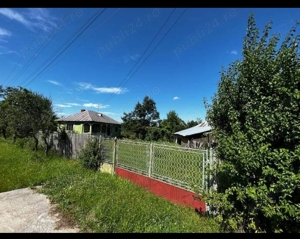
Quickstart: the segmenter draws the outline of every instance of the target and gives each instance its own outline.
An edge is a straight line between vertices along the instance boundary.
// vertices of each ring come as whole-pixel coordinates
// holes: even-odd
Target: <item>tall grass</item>
[[[52,155],[46,159],[43,155],[43,152],[33,152],[25,148],[22,149],[0,138],[0,175],[2,180],[0,182],[0,192],[4,192],[9,190],[26,187],[33,187],[37,185],[44,185],[39,191],[49,196],[52,201],[58,204],[58,209],[72,220],[80,227],[82,232],[170,232],[219,232],[218,224],[211,218],[200,216],[191,209],[183,206],[173,204],[165,199],[156,196],[148,191],[133,184],[127,180],[105,173],[96,172],[82,168],[77,160],[69,160]]]

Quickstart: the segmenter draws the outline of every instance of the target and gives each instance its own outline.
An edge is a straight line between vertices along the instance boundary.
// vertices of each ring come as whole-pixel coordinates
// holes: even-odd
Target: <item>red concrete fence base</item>
[[[166,183],[154,179],[149,177],[145,176],[120,168],[116,168],[116,174],[121,177],[127,179],[136,184],[142,187],[147,189],[156,195],[167,199],[172,202],[191,207],[200,213],[205,213],[206,210],[205,203],[195,199],[198,195],[197,194]]]

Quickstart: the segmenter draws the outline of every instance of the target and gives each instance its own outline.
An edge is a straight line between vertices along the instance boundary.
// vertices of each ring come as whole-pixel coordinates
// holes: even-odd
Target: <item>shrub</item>
[[[21,148],[25,148],[27,149],[34,150],[35,146],[35,142],[33,138],[26,137],[24,138],[17,138],[16,143],[17,146]]]
[[[86,145],[79,153],[79,158],[81,165],[85,168],[93,170],[98,170],[102,164],[105,158],[105,153],[104,146],[101,141],[97,138],[94,139],[90,140],[89,140]]]
[[[300,61],[298,53],[299,35],[295,35],[297,24],[290,31],[279,47],[277,45],[280,39],[278,35],[269,37],[271,24],[266,26],[261,37],[255,23],[253,14],[248,21],[247,35],[244,40],[243,59],[230,65],[228,71],[222,70],[217,94],[213,98],[212,105],[208,106],[207,119],[219,144],[216,150],[217,156],[221,161],[215,172],[218,187],[217,192],[207,193],[206,201],[215,208],[223,227],[231,231],[256,232],[300,232],[299,222],[300,218],[300,120]]]

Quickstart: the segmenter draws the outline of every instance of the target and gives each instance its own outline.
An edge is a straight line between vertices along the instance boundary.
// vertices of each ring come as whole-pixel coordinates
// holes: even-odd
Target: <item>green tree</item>
[[[0,130],[2,135],[6,140],[7,136],[8,123],[7,110],[6,105],[4,100],[5,94],[5,89],[4,91],[3,86],[0,85],[0,118]]]
[[[178,115],[175,111],[176,110],[172,110],[167,113],[167,118],[161,121],[161,128],[164,130],[165,134],[165,139],[169,141],[174,141],[174,136],[173,134],[178,131],[182,130],[186,128],[186,124],[185,123]]]
[[[49,140],[50,135],[56,127],[55,119],[57,118],[52,108],[52,101],[48,98],[38,93],[33,92],[21,87],[17,88],[9,87],[4,90],[2,88],[2,96],[4,100],[1,101],[1,105],[5,110],[6,115],[4,119],[10,119],[6,121],[7,123],[7,128],[12,132],[14,141],[17,138],[21,138],[32,137],[35,142],[35,150],[37,150],[39,141],[38,138],[38,134],[40,131],[45,147],[45,152],[47,156],[51,143]]]
[[[215,178],[218,184],[217,191],[203,193],[205,199],[216,212],[223,228],[233,231],[256,232],[300,232],[299,222],[300,218],[300,101],[300,64],[298,52],[299,37],[296,33],[297,23],[280,43],[280,36],[275,34],[270,36],[272,22],[266,25],[261,37],[252,13],[248,20],[248,28],[244,39],[242,52],[243,58],[230,64],[227,70],[222,69],[217,93],[213,97],[210,106],[206,101],[208,123],[212,126],[213,132],[218,142],[216,155],[220,162],[215,171]]]
[[[124,112],[124,116],[121,119],[123,120],[122,129],[123,135],[127,133],[125,132],[133,133],[137,139],[138,138],[144,140],[146,136],[147,132],[147,127],[155,125],[155,121],[159,120],[159,112],[157,111],[156,104],[154,100],[147,96],[145,96],[142,103],[138,102],[135,107],[133,111],[129,113]]]
[[[202,119],[198,118],[196,119],[198,120],[194,120],[188,121],[186,123],[186,127],[189,128],[197,125],[201,123],[202,123]]]
[[[146,129],[147,133],[145,139],[147,141],[159,141],[166,140],[165,135],[166,137],[166,131],[160,127],[154,126],[150,126],[146,127]]]
[[[4,100],[3,101],[3,106],[6,110],[6,118],[10,120],[8,120],[8,128],[9,132],[13,135],[13,142],[18,138],[33,137],[32,119],[27,110],[32,106],[28,100],[31,92],[21,87],[17,88],[11,87],[7,87],[4,91],[3,96]],[[36,146],[37,144],[37,137],[36,140]]]

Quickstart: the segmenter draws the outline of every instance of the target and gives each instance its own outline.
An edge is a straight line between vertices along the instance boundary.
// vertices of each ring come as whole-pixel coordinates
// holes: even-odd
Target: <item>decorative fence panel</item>
[[[114,144],[114,140],[109,139],[101,137],[100,138],[100,142],[102,143],[104,152],[104,162],[107,163],[113,164],[114,160],[114,149],[115,151],[114,146],[115,148]]]
[[[216,162],[213,149],[195,149],[178,146],[173,146],[155,143],[150,143],[128,140],[120,140],[85,134],[68,134],[67,140],[58,140],[58,134],[52,134],[49,140],[53,141],[53,146],[55,150],[60,152],[63,156],[76,159],[81,149],[84,148],[89,140],[99,140],[99,145],[103,144],[104,162],[108,168],[111,164],[111,171],[115,173],[116,167],[121,168],[173,185],[192,192],[209,188],[217,186],[213,184],[213,178],[207,174],[207,169],[211,169]]]
[[[153,154],[151,162],[151,174],[149,176],[157,179],[180,187],[186,189],[193,191],[195,187],[202,187],[204,184],[203,180],[204,180],[203,164],[207,157],[207,150],[188,149],[184,148],[153,144]]]
[[[148,143],[137,142],[131,141],[119,140],[117,143],[116,159],[117,167],[119,167],[130,170],[131,171],[139,173],[143,175],[148,175],[149,166],[150,150],[150,144]]]
[[[213,158],[213,153],[212,149],[201,150],[199,149],[191,149],[178,146],[179,147],[160,144],[148,143],[125,140],[119,140],[116,145],[116,166],[134,172],[171,184],[190,191],[200,190],[200,191],[209,187],[209,176],[206,169],[212,168]]]

